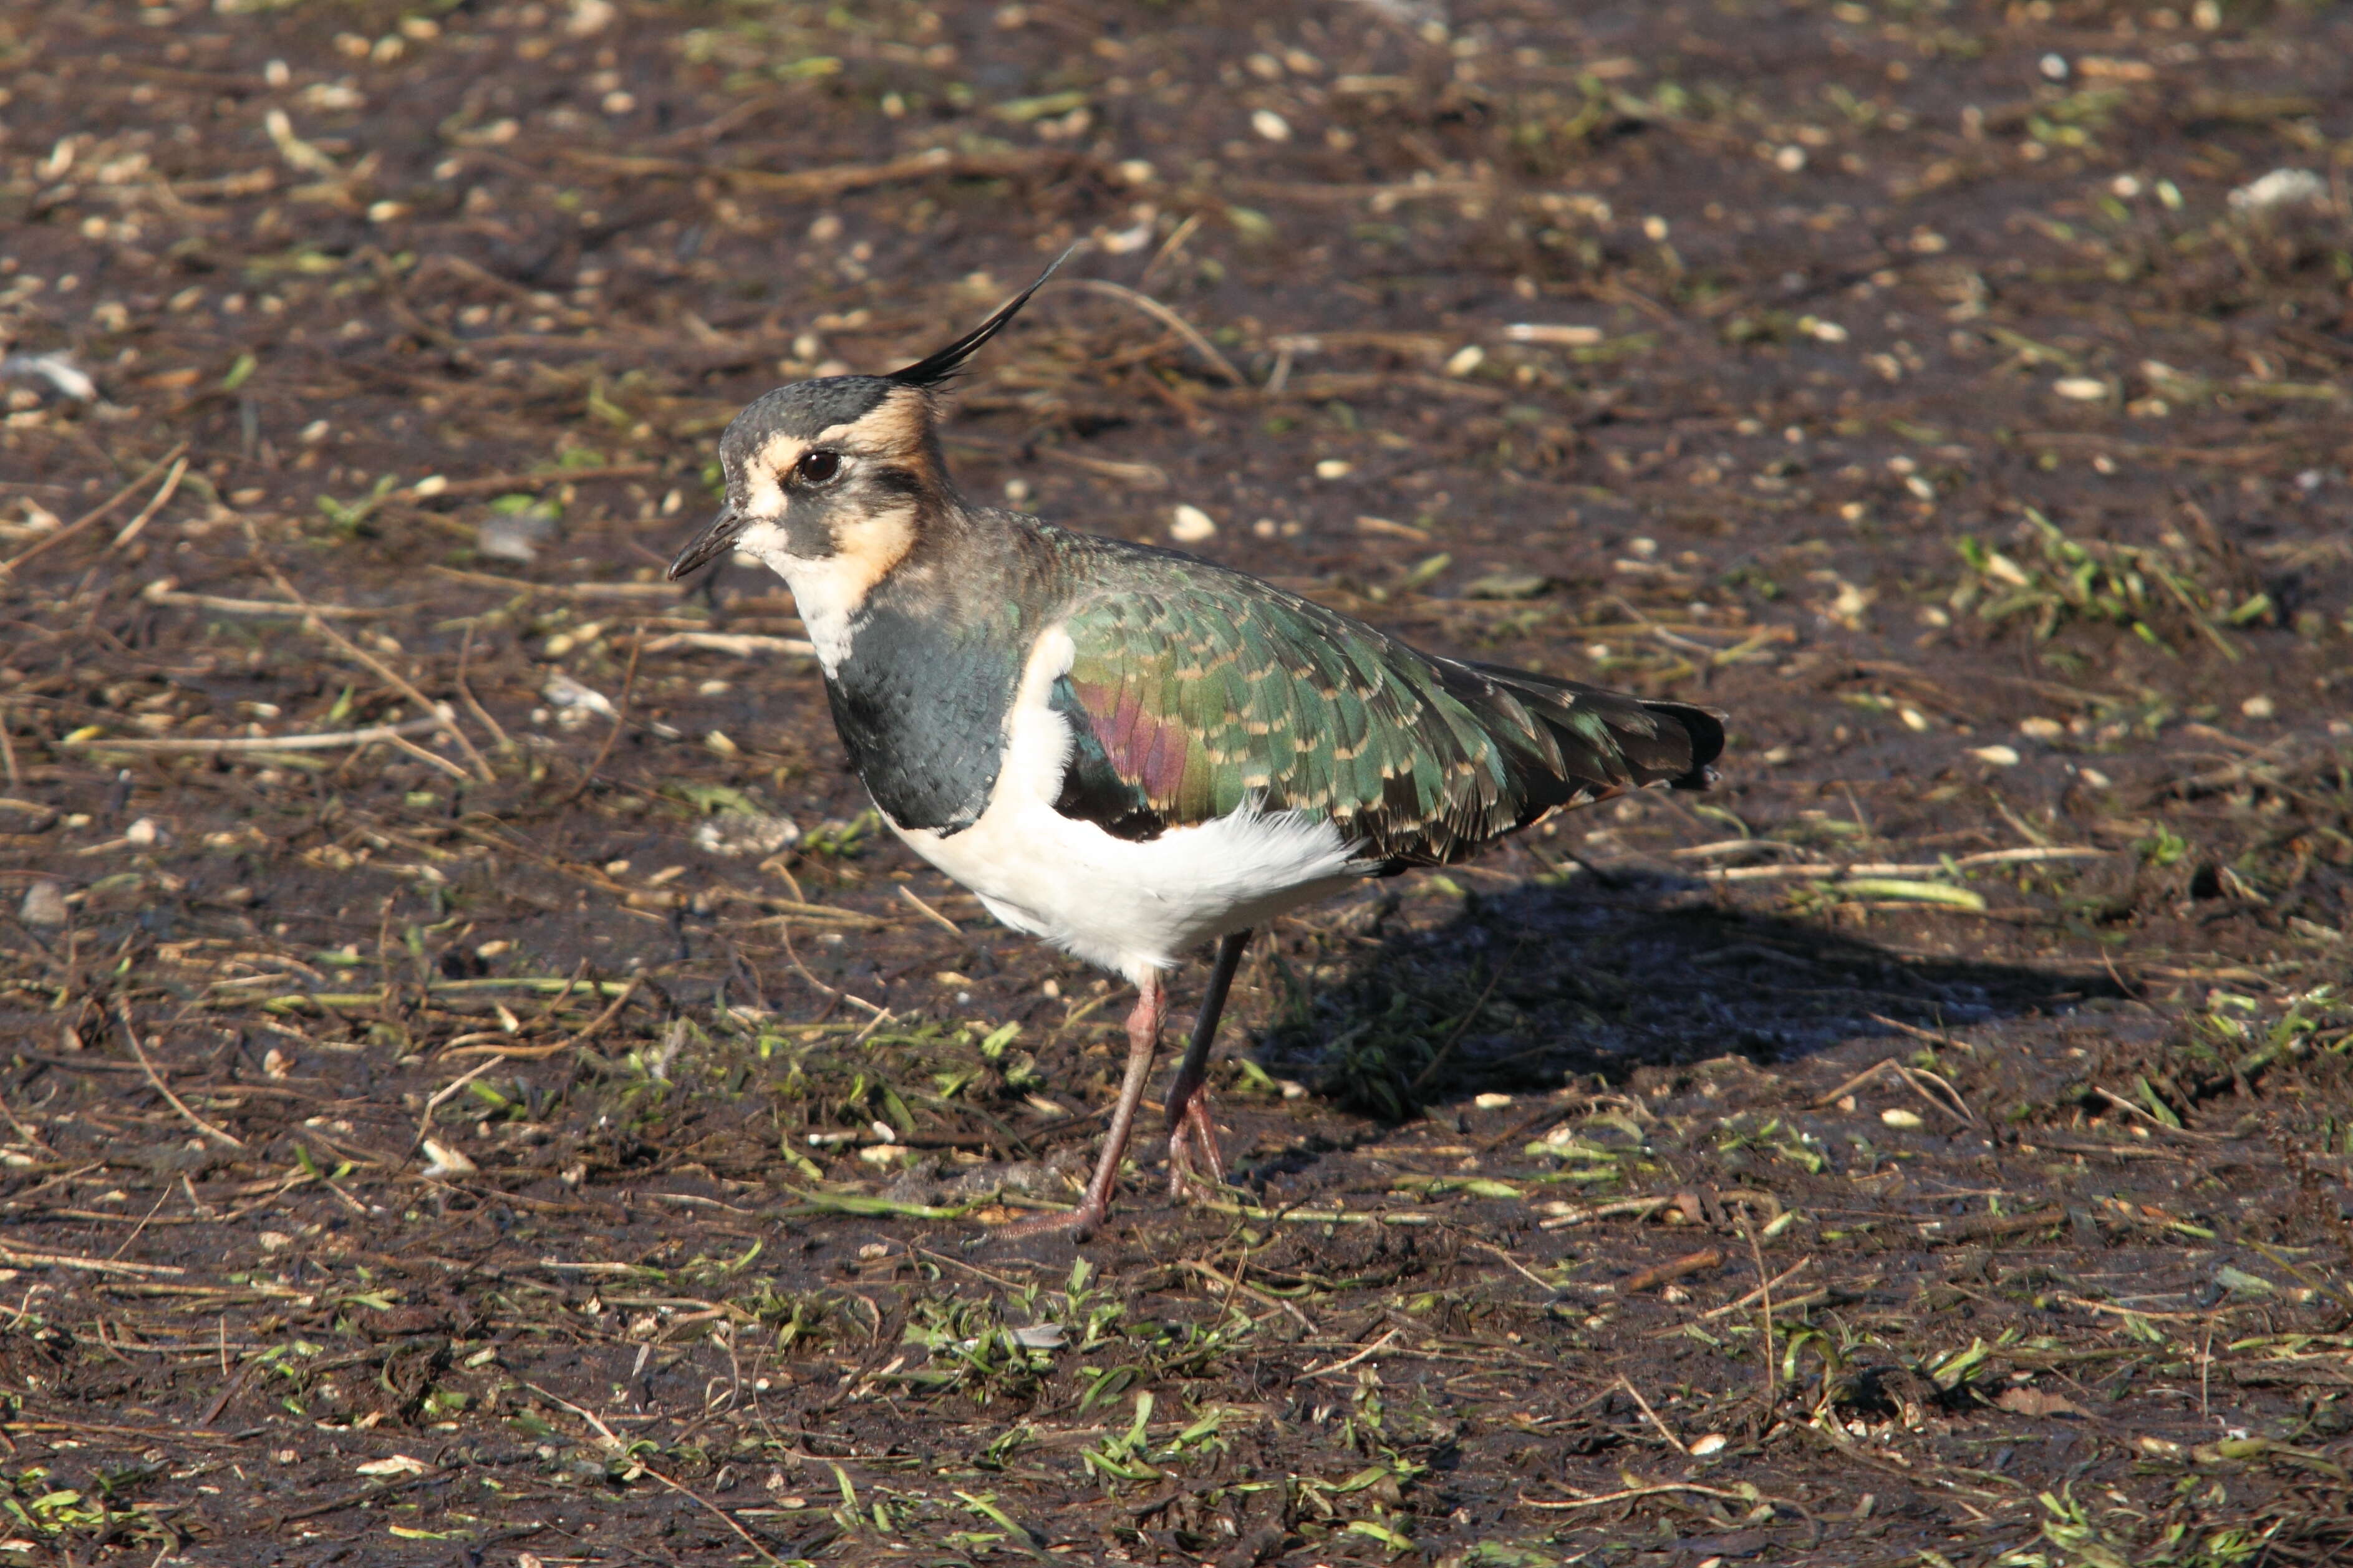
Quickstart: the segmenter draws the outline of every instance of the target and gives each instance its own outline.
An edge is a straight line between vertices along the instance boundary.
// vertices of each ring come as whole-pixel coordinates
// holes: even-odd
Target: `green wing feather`
[[[1171,553],[1062,534],[1067,549],[1116,552],[1118,592],[1089,591],[1113,574],[1079,570],[1062,626],[1075,647],[1072,664],[1051,695],[1077,741],[1059,809],[1133,839],[1229,815],[1248,805],[1325,816],[1364,845],[1367,858],[1393,865],[1443,863],[1550,812],[1663,780],[1697,785],[1722,745],[1721,723],[1704,709],[1644,700],[1529,672],[1430,657],[1371,627],[1243,574]]]

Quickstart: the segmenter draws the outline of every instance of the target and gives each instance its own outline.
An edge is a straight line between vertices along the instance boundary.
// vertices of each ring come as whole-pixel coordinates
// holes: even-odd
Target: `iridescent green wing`
[[[1654,780],[1689,774],[1704,763],[1699,735],[1635,700],[1516,672],[1430,658],[1365,625],[1251,579],[1186,560],[1138,576],[1132,592],[1082,598],[1062,625],[1076,649],[1071,668],[1053,689],[1053,703],[1071,724],[1076,747],[1058,808],[1133,839],[1229,815],[1248,805],[1323,816],[1365,844],[1368,858],[1395,863],[1440,863],[1553,809]]]

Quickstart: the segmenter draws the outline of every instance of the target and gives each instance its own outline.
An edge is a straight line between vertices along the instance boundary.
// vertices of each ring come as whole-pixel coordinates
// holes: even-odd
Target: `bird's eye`
[[[794,467],[793,477],[797,482],[808,485],[824,485],[837,478],[840,469],[840,456],[831,450],[817,449],[805,453]]]

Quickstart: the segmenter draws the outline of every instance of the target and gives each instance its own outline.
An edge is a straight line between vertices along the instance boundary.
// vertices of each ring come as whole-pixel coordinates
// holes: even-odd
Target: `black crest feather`
[[[971,355],[1006,327],[1083,241],[1068,247],[1031,285],[970,331],[914,363],[890,374],[885,379],[901,385],[929,389],[944,385],[959,374]]]

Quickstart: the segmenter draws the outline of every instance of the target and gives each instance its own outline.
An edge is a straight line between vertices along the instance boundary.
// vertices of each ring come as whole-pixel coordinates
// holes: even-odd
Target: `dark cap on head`
[[[730,470],[739,473],[762,448],[778,436],[810,443],[825,431],[866,418],[896,390],[931,391],[952,382],[974,353],[1002,331],[1079,246],[1071,246],[1028,288],[974,329],[924,358],[884,376],[848,375],[801,382],[776,389],[749,403],[728,426],[719,443],[721,458]],[[669,574],[673,580],[699,568],[726,550],[746,524],[732,499],[715,520],[672,563]]]
[[[766,393],[744,407],[730,424],[720,440],[722,459],[733,466],[744,460],[773,437],[783,435],[806,441],[836,426],[855,422],[875,409],[897,383],[886,377],[852,375],[796,383]]]
[[[884,376],[839,376],[794,384],[767,393],[746,406],[729,426],[720,443],[723,460],[739,462],[776,435],[810,441],[825,429],[856,421],[872,411],[895,386],[928,390],[943,386],[959,374],[973,353],[1001,331],[1078,247],[1074,245],[1064,251],[1031,285],[968,332],[921,360]]]

